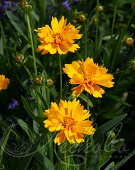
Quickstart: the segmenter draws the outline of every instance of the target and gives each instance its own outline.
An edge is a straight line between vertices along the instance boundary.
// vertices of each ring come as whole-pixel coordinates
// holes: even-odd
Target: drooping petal
[[[54,139],[54,143],[58,143],[59,146],[62,142],[63,144],[66,138],[65,137],[64,131],[61,131]]]

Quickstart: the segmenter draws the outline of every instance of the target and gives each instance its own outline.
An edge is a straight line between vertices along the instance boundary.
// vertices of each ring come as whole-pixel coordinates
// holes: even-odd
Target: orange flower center
[[[65,117],[64,120],[63,124],[64,128],[68,129],[75,125],[75,122],[73,118],[69,117]]]
[[[62,40],[63,42],[63,38],[61,34],[59,33],[55,33],[57,34],[53,34],[52,37],[54,38],[54,42],[57,44],[59,44]]]

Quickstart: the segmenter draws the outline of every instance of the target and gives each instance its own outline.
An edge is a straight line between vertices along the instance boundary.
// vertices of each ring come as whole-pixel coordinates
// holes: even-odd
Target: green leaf
[[[101,28],[99,33],[98,40],[98,45],[97,48],[98,46],[97,50],[98,49],[101,47],[103,38],[104,29],[102,28]]]
[[[132,105],[131,105],[126,102],[122,100],[118,97],[113,95],[105,94],[105,96],[110,98],[116,101],[117,102],[122,104],[126,106],[132,107]]]
[[[22,120],[16,117],[15,118],[18,123],[26,133],[33,144],[34,142],[35,144],[36,134],[33,129],[34,128],[32,128]]]
[[[124,115],[121,115],[109,121],[102,125],[98,128],[93,136],[94,142],[95,144],[100,143],[98,142],[102,139],[100,138],[103,138],[103,134],[106,132],[115,125],[119,122],[124,118],[125,118],[127,114],[122,114]]]
[[[102,47],[103,52],[103,56],[104,66],[108,68],[109,68],[110,61],[109,60],[109,53],[107,49],[107,48]]]
[[[30,44],[26,44],[21,51],[22,54],[25,54],[26,50],[32,47],[31,46]]]
[[[26,81],[24,81],[22,82],[19,78],[18,76],[17,78],[18,80],[25,90],[35,99],[36,99],[36,97],[34,89],[33,89],[26,85]]]
[[[118,148],[123,144],[124,140],[122,139],[123,140],[119,140],[119,141],[116,145],[112,147],[112,145],[113,145],[111,141],[109,141],[111,142],[106,144],[105,142],[106,147],[105,145],[106,148],[104,150],[102,155],[100,159],[100,164],[99,162],[100,166],[102,166],[109,160],[111,155],[116,151],[117,151]]]
[[[112,162],[103,170],[111,170],[114,165],[114,162]]]
[[[22,21],[20,21],[17,17],[13,15],[13,13],[7,10],[6,9],[6,14],[9,19],[17,31],[27,40],[28,40],[27,36],[24,34],[25,28],[25,27]]]
[[[48,170],[55,170],[53,163],[43,154],[40,152],[36,152],[34,155],[35,158],[40,162],[43,167],[44,168]]]
[[[0,37],[0,55],[3,55],[4,53],[4,48],[3,39],[4,38]]]
[[[21,99],[23,103],[23,106],[30,115],[33,120],[35,120],[35,118],[34,114],[29,106],[29,104],[26,99],[22,96],[21,95]]]
[[[44,110],[47,109],[48,109],[49,105],[44,96],[37,90],[36,91],[40,99],[41,100],[44,107],[43,106]]]
[[[9,135],[11,131],[12,126],[10,126],[6,131],[4,134],[4,136],[2,138],[1,143],[0,156],[0,166],[2,163],[2,159],[4,150],[8,140],[9,136]]]
[[[88,102],[87,101],[87,96],[82,93],[81,94],[80,96],[79,94],[79,98],[80,98],[85,101],[85,102],[89,104],[90,107],[93,107],[93,104],[90,100],[90,98]]]
[[[110,170],[117,170],[119,168],[131,158],[135,153],[135,148],[131,153],[119,162],[113,166]]]
[[[33,17],[34,17],[37,22],[39,22],[39,17],[33,9],[31,12],[30,12]]]
[[[68,87],[67,82],[62,92],[62,98],[64,101],[68,92]]]
[[[42,134],[41,138],[40,136],[39,139],[36,141],[35,145],[32,146],[29,152],[30,153],[27,153],[26,157],[24,157],[22,161],[20,163],[16,170],[27,170],[28,167],[31,161],[31,160],[36,152],[38,152],[37,149],[41,142],[43,142],[43,141],[46,136],[45,134]]]

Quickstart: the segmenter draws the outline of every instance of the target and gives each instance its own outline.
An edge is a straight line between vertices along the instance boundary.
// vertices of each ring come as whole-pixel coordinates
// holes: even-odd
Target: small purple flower
[[[75,2],[81,1],[79,0],[72,0]]]
[[[69,12],[71,9],[70,5],[69,0],[67,0],[61,3],[61,5],[67,9]]]
[[[3,4],[3,9],[5,9],[5,10],[9,8],[12,9],[10,8],[14,7],[18,6],[18,4],[14,2],[10,1],[3,1],[4,5]]]
[[[15,107],[19,105],[19,102],[17,100],[13,99],[12,100],[12,104],[11,102],[8,106],[9,109],[15,109]]]

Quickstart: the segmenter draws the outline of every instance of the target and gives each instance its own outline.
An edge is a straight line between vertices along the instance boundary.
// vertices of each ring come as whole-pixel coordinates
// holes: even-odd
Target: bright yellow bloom
[[[114,82],[112,82],[113,76],[113,75],[106,72],[109,70],[102,66],[98,66],[98,64],[94,63],[92,58],[87,58],[86,61],[81,61],[79,60],[78,62],[74,61],[73,60],[72,64],[65,64],[65,68],[63,68],[63,71],[71,78],[70,80],[70,84],[79,84],[79,86],[73,88],[72,90],[74,90],[72,94],[74,96],[78,96],[85,90],[89,93],[93,95],[95,97],[102,97],[102,93],[103,95],[105,92],[99,85],[110,88],[111,87],[113,87]]]
[[[51,108],[45,111],[43,114],[49,118],[44,121],[45,125],[44,124],[45,128],[48,128],[50,132],[59,131],[60,131],[55,138],[54,141],[56,143],[59,145],[65,141],[66,138],[70,143],[77,143],[84,142],[84,134],[90,135],[94,134],[95,129],[93,127],[91,124],[94,122],[88,120],[84,120],[87,119],[91,116],[90,115],[88,110],[84,110],[84,106],[81,106],[80,102],[75,99],[71,102],[72,101],[66,101],[60,100],[60,102],[58,106],[56,103],[51,103]]]
[[[0,75],[0,90],[7,89],[8,83],[9,85],[10,81],[8,78],[5,78],[5,75]]]
[[[42,52],[41,54],[43,55],[49,52],[50,54],[54,54],[57,52],[60,54],[66,54],[68,51],[73,52],[79,48],[78,44],[74,44],[74,39],[80,39],[82,36],[82,34],[78,34],[80,30],[78,30],[80,27],[75,28],[72,24],[69,23],[66,27],[67,18],[65,21],[63,15],[61,19],[58,23],[58,21],[56,17],[52,17],[52,19],[51,23],[52,29],[47,25],[45,27],[39,28],[36,30],[34,31],[38,32],[39,39],[38,37],[38,39],[41,43],[41,45],[39,45],[36,51],[39,52],[43,51]]]

